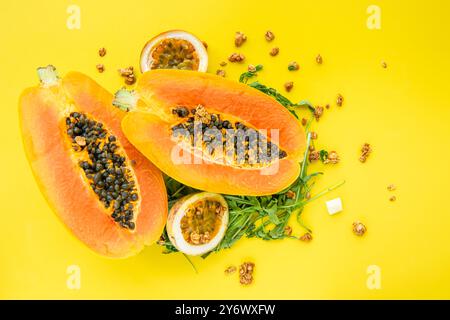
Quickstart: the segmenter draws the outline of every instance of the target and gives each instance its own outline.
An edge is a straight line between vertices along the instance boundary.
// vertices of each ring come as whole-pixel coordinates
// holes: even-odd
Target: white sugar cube
[[[327,201],[326,202],[327,209],[329,214],[332,215],[333,215],[342,211],[343,209],[341,198],[337,198]]]

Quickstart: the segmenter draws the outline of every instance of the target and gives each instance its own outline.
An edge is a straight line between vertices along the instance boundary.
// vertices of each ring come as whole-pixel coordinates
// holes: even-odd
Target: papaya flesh
[[[61,80],[54,77],[53,81],[25,90],[20,97],[19,108],[20,124],[25,152],[41,191],[52,209],[73,234],[95,252],[107,257],[120,258],[134,255],[158,239],[165,225],[167,214],[167,196],[161,172],[133,147],[122,133],[120,124],[125,114],[111,105],[113,96],[86,75],[72,71]]]
[[[213,75],[192,71],[170,70],[153,70],[144,73],[138,82],[134,93],[135,107],[126,107],[129,111],[122,121],[122,130],[132,144],[166,174],[185,184],[198,189],[217,193],[241,195],[266,195],[276,193],[288,187],[298,176],[300,168],[299,164],[305,148],[305,133],[300,124],[289,111],[272,98],[249,86]],[[202,119],[201,112],[207,123],[203,129],[213,128],[224,134],[226,128],[236,132],[244,127],[243,132],[266,130],[257,138],[268,143],[268,148],[272,147],[272,154],[278,153],[279,157],[270,160],[250,163],[248,159],[251,153],[246,153],[244,162],[238,162],[235,154],[230,157],[216,155],[215,151],[207,150],[203,139],[199,149],[193,141],[192,127],[197,120]],[[186,139],[192,144],[181,143],[174,133],[179,128],[188,130],[192,135]],[[124,108],[118,91],[114,105]]]

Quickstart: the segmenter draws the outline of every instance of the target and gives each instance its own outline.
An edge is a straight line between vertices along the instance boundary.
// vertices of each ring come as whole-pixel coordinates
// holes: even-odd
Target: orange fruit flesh
[[[71,73],[57,85],[48,88],[40,87],[30,88],[24,91],[20,99],[19,113],[23,140],[26,153],[32,169],[41,191],[54,211],[77,238],[99,254],[110,257],[126,257],[137,253],[146,245],[153,243],[159,238],[165,223],[167,212],[167,202],[165,189],[161,173],[128,142],[120,130],[120,121],[123,116],[111,106],[112,96],[88,77],[78,73]],[[67,135],[66,118],[72,111],[84,112],[97,121],[103,123],[106,129],[116,136],[128,161],[132,160],[137,164],[131,169],[139,191],[140,202],[136,210],[134,231],[121,226],[111,218],[111,211],[98,199],[79,164],[79,159],[74,156],[74,151]]]

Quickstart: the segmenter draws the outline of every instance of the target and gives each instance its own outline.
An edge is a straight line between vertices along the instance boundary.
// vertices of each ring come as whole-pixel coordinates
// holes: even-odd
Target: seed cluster
[[[172,38],[168,39],[165,39],[160,42],[155,50],[153,51],[152,56],[154,60],[152,64],[152,69],[171,69],[194,70],[198,70],[199,60],[197,54],[193,45],[188,41],[181,39],[177,39]]]
[[[66,119],[67,134],[71,139],[73,150],[77,153],[83,153],[87,154],[89,160],[80,160],[79,164],[89,182],[92,189],[106,208],[112,208],[111,216],[120,226],[131,230],[135,229],[135,224],[133,221],[135,204],[138,199],[138,193],[129,168],[127,168],[126,159],[120,152],[116,137],[108,133],[103,124],[92,119],[82,113],[72,112]]]
[[[187,242],[196,245],[204,244],[210,241],[218,227],[218,225],[222,218],[225,208],[217,201],[206,200],[195,203],[192,207],[190,207],[181,221],[181,229],[184,237]]]
[[[213,156],[217,143],[221,143],[224,150],[227,149],[227,138],[231,135],[233,139],[234,146],[233,154],[229,154],[227,150],[227,156],[232,157],[237,156],[234,151],[238,150],[238,146],[244,146],[243,163],[249,165],[260,164],[267,162],[264,156],[268,158],[277,155],[279,159],[285,158],[287,154],[284,150],[280,150],[276,144],[267,141],[267,138],[254,129],[247,127],[244,123],[230,121],[222,118],[220,114],[209,114],[204,107],[200,105],[189,110],[186,106],[179,106],[171,110],[173,114],[184,120],[171,128],[174,135],[178,134],[182,129],[189,133],[190,142],[192,146],[196,146],[196,138],[195,134],[202,133],[202,146],[209,155]],[[213,132],[219,132],[223,141],[216,141],[217,137]]]

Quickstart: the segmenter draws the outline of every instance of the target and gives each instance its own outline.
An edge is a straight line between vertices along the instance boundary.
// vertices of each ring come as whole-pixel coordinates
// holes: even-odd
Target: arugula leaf
[[[256,65],[254,70],[249,71],[245,72],[240,75],[239,82],[243,83],[247,83],[248,80],[256,76],[257,76],[257,72],[261,71],[263,68],[264,67],[260,64],[259,64],[257,65]]]

